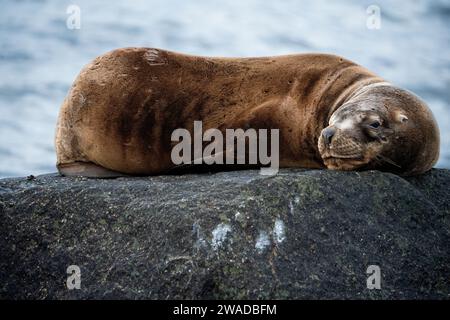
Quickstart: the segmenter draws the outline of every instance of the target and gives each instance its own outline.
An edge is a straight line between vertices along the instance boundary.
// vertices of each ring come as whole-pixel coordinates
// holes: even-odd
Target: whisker
[[[377,155],[376,157],[377,159],[385,162],[395,166],[399,168],[401,168],[401,166],[396,163],[392,160],[391,159],[381,155]]]

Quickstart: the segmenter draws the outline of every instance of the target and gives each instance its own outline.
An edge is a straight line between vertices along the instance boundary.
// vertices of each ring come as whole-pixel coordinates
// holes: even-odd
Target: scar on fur
[[[167,60],[163,57],[160,56],[160,54],[159,50],[155,49],[148,49],[144,54],[143,56],[150,65],[162,65],[167,64]]]

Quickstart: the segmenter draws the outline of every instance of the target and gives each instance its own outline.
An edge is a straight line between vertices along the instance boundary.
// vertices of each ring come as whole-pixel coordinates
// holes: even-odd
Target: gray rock
[[[258,171],[241,171],[217,173],[101,180],[78,178],[66,178],[55,175],[0,180],[0,297],[18,299],[140,298],[177,299],[253,299],[346,298],[383,299],[450,298],[450,171],[435,169],[420,177],[404,178],[381,172],[343,172],[291,169],[271,177],[261,176]],[[68,290],[66,286],[68,265],[78,265],[81,270],[81,289]],[[381,289],[367,289],[368,265],[379,265],[381,272]]]

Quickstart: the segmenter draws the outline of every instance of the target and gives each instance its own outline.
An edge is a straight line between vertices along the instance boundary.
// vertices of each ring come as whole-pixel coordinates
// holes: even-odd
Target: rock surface
[[[420,177],[404,178],[381,172],[343,172],[289,169],[271,177],[259,175],[259,171],[241,171],[206,174],[101,180],[59,177],[55,175],[0,180],[0,298],[27,299],[134,298],[167,299],[266,299],[354,298],[383,299],[450,298],[450,171],[435,169]],[[66,286],[68,265],[78,265],[81,271],[81,289],[68,290]],[[381,273],[381,289],[367,289],[368,265],[379,265]]]

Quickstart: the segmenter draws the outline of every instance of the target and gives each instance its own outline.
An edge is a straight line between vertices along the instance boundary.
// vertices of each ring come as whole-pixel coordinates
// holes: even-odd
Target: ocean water
[[[28,1],[0,0],[0,177],[21,176],[55,171],[54,131],[59,107],[81,67],[100,54],[119,47],[137,46],[156,47],[193,54],[215,56],[257,56],[312,52],[324,52],[338,54],[361,64],[393,83],[416,93],[426,101],[434,112],[441,130],[441,156],[436,166],[450,168],[450,1],[376,1],[380,11],[380,29],[372,29],[367,27],[368,9],[373,1],[314,1],[282,0],[262,1],[175,0],[159,1],[139,0],[114,2],[86,0],[61,1],[33,0]],[[67,20],[74,22],[70,5],[75,5],[80,12],[79,29],[67,27]]]

